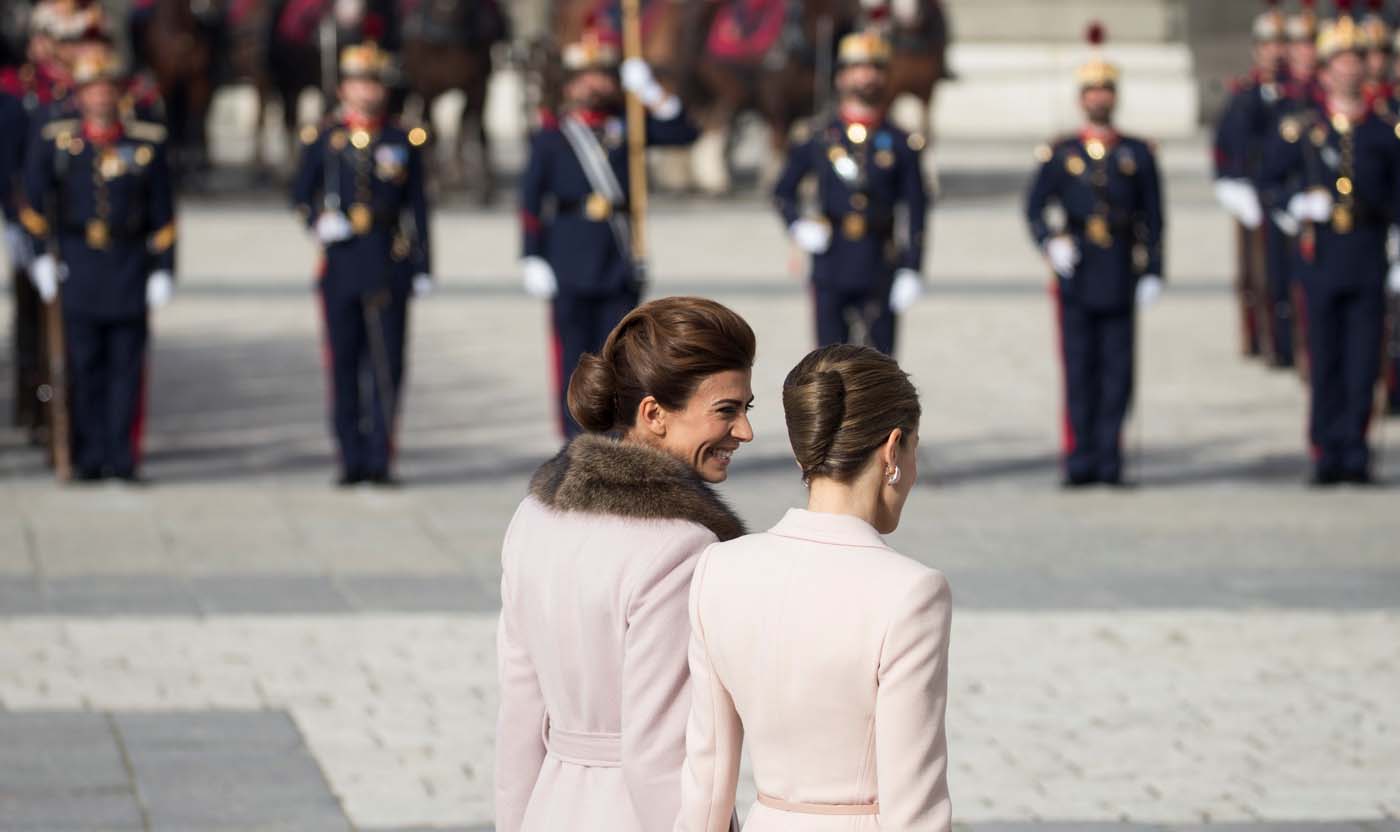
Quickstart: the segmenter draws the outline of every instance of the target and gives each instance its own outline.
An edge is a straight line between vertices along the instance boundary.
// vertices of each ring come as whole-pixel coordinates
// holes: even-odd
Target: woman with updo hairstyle
[[[756,338],[745,320],[717,302],[695,298],[671,298],[649,302],[628,314],[611,333],[600,353],[584,356],[569,382],[568,406],[585,431],[537,471],[506,533],[502,558],[502,610],[498,630],[500,701],[496,739],[495,828],[501,832],[653,832],[671,829],[678,813],[689,696],[687,597],[695,563],[704,547],[743,535],[743,525],[709,485],[725,480],[735,451],[754,437],[748,419]]]
[[[881,537],[897,528],[904,504],[916,482],[920,402],[910,379],[891,358],[869,348],[839,344],[811,352],[788,374],[782,394],[790,440],[809,493],[807,509],[793,509],[771,530],[709,547],[696,565],[690,597],[692,699],[681,813],[676,829],[682,832],[723,832],[734,806],[742,743],[748,742],[759,797],[746,819],[745,832],[848,830],[913,830],[945,832],[951,828],[944,721],[951,608],[949,585],[942,574],[892,550]]]

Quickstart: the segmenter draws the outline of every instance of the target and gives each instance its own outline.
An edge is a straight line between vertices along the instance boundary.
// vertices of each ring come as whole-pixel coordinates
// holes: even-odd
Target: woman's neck
[[[825,477],[818,477],[811,480],[809,491],[808,510],[812,512],[848,515],[858,518],[875,527],[879,508],[879,487],[872,488],[863,481],[869,478],[863,477],[849,483],[844,483]]]

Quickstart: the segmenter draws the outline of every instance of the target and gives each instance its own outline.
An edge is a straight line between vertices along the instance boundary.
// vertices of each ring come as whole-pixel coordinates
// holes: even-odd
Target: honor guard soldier
[[[1287,70],[1285,63],[1285,18],[1273,2],[1268,9],[1256,17],[1252,30],[1254,67],[1250,75],[1236,83],[1216,131],[1216,172],[1215,193],[1220,204],[1238,221],[1239,275],[1237,279],[1245,355],[1266,355],[1275,367],[1290,367],[1294,361],[1290,234],[1263,213],[1258,194],[1258,176],[1264,148],[1276,130],[1279,118],[1294,106],[1286,94]]]
[[[775,205],[795,244],[810,256],[818,345],[850,342],[854,335],[887,355],[895,352],[896,318],[920,298],[924,289],[921,273],[929,199],[921,168],[922,135],[905,133],[888,122],[881,102],[885,101],[891,45],[873,30],[846,35],[838,46],[836,83],[838,113],[795,130],[784,167],[772,193]],[[799,187],[810,175],[816,182],[816,216],[806,215]]]
[[[646,108],[646,141],[649,146],[684,145],[693,142],[698,134],[677,97],[663,89],[642,59],[630,59],[619,66],[619,51],[590,24],[581,41],[564,48],[561,61],[568,75],[563,87],[563,110],[557,121],[549,121],[532,137],[529,160],[520,185],[523,234],[523,286],[531,296],[551,301],[557,399],[563,435],[570,439],[582,431],[568,411],[566,397],[569,380],[582,355],[600,350],[610,332],[639,301],[644,288],[644,275],[638,273],[631,242],[627,127],[623,117],[623,89],[637,95]]]
[[[423,149],[428,137],[424,127],[406,128],[385,119],[388,83],[394,71],[391,56],[372,43],[347,47],[340,58],[339,112],[322,129],[308,128],[303,131],[304,148],[293,188],[293,202],[325,249],[320,286],[328,345],[333,427],[341,463],[340,485],[395,483],[392,467],[399,399],[403,377],[409,296],[426,296],[432,289]]]
[[[60,302],[71,391],[72,445],[77,478],[88,481],[110,476],[134,482],[138,475],[149,309],[166,305],[173,292],[176,230],[173,198],[163,126],[120,118],[119,98],[123,75],[111,53],[94,53],[77,62],[73,70],[79,118],[52,120],[39,131],[25,159],[23,222],[39,253],[30,275],[43,302]]]
[[[1284,119],[1271,146],[1265,168],[1266,202],[1289,212],[1300,225],[1300,246],[1308,266],[1301,272],[1307,307],[1311,364],[1311,402],[1309,427],[1314,463],[1313,484],[1324,486],[1345,482],[1371,483],[1371,453],[1366,439],[1380,366],[1387,275],[1400,273],[1390,268],[1387,253],[1387,230],[1396,220],[1400,188],[1394,175],[1400,168],[1400,136],[1394,115],[1364,98],[1366,34],[1340,2],[1340,17],[1322,26],[1318,46],[1325,96],[1320,108]]]
[[[1099,483],[1116,486],[1124,484],[1121,445],[1122,426],[1134,396],[1135,306],[1150,306],[1162,291],[1164,221],[1161,188],[1153,151],[1147,142],[1118,133],[1112,123],[1119,69],[1098,55],[1077,70],[1081,103],[1087,121],[1079,132],[1038,149],[1039,168],[1027,198],[1026,214],[1033,237],[1056,274],[1054,286],[1066,387],[1064,483],[1068,488]],[[1052,201],[1061,208],[1065,225],[1052,230],[1044,214]],[[1102,29],[1096,24],[1090,28],[1090,43],[1102,43]]]
[[[30,432],[31,438],[37,442],[45,415],[40,403],[40,390],[45,380],[43,317],[40,300],[27,273],[34,254],[18,222],[23,190],[17,183],[32,132],[42,123],[51,103],[69,95],[69,68],[59,60],[58,36],[68,31],[48,4],[41,4],[30,14],[26,64],[0,69],[0,143],[11,156],[9,163],[8,196],[4,201],[7,246],[13,274],[13,329],[15,364],[15,425]]]

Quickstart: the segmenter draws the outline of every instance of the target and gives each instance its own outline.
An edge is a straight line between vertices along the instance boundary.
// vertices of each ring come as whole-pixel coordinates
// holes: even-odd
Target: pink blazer
[[[742,742],[747,741],[760,797],[744,825],[746,832],[777,830],[950,830],[951,820],[944,721],[952,598],[943,575],[891,550],[872,526],[855,517],[791,510],[771,531],[708,547],[697,565],[690,596],[692,701],[688,727],[682,810],[675,828],[684,832],[724,832],[734,805]]]

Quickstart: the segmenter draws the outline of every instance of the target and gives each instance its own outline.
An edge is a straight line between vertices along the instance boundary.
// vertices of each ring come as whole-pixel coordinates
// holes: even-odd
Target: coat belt
[[[591,733],[566,731],[553,726],[546,720],[543,735],[547,753],[564,763],[588,767],[621,767],[621,733]]]
[[[879,814],[879,802],[868,804],[836,804],[791,802],[760,793],[757,800],[761,805],[784,812],[811,815],[834,815],[847,816]]]

